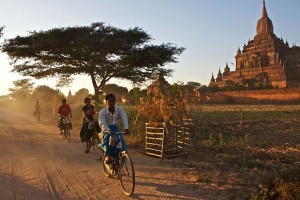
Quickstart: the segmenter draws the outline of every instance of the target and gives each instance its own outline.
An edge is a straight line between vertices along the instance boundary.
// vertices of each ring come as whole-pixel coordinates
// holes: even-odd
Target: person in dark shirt
[[[100,128],[98,122],[94,120],[95,111],[95,107],[91,104],[91,99],[89,98],[85,98],[84,101],[85,105],[81,108],[83,115],[83,123],[80,134],[81,140],[82,142],[86,142],[86,148],[85,152],[88,153],[92,145],[92,143],[91,139],[93,135],[94,134],[93,129],[89,129],[89,125],[92,121],[94,123],[95,129],[97,133],[100,132]]]

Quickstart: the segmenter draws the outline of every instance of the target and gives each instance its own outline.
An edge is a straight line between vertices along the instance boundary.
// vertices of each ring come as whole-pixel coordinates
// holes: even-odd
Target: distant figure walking
[[[33,112],[35,119],[36,117],[37,122],[40,122],[41,118],[40,120],[41,116],[41,108],[39,102],[40,101],[36,101],[35,107],[34,110],[34,114]]]

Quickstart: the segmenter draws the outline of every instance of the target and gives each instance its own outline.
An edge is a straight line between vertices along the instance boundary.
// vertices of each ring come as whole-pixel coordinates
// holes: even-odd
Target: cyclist
[[[35,107],[34,110],[34,117],[37,118],[38,122],[40,119],[41,110],[40,106],[39,101],[36,101]]]
[[[89,151],[92,145],[91,138],[93,134],[93,131],[90,131],[88,128],[90,122],[94,122],[95,128],[97,133],[100,132],[99,124],[94,120],[95,111],[95,107],[91,104],[91,99],[87,97],[84,100],[85,105],[82,107],[83,117],[83,123],[80,134],[81,140],[82,142],[86,142],[86,147],[87,147],[85,151],[87,153],[89,153]]]
[[[116,99],[115,95],[111,94],[107,94],[109,95],[106,95],[106,102],[108,107],[101,110],[98,118],[100,126],[103,132],[102,133],[102,139],[103,137],[102,143],[98,146],[103,149],[105,153],[105,160],[108,164],[109,163],[111,157],[116,155],[115,148],[109,145],[109,141],[111,136],[116,136],[117,138],[117,142],[121,142],[122,147],[122,151],[126,151],[126,145],[124,141],[123,136],[120,134],[116,134],[116,132],[120,132],[119,122],[122,120],[123,126],[125,130],[125,134],[130,134],[128,122],[128,119],[125,111],[120,106],[116,106]]]
[[[63,118],[67,118],[68,117],[72,118],[72,112],[70,107],[68,103],[67,105],[67,101],[66,99],[62,99],[62,105],[59,106],[58,111],[59,117],[60,115],[60,120],[58,126],[60,129],[60,134],[63,134],[64,125],[63,122]],[[72,124],[70,121],[70,129],[72,129]]]

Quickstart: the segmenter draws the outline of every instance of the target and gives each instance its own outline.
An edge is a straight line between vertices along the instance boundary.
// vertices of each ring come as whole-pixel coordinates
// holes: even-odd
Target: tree
[[[89,26],[58,28],[54,28],[46,31],[30,32],[28,36],[18,36],[12,39],[5,40],[3,44],[2,51],[8,54],[13,63],[13,71],[17,72],[23,75],[30,76],[38,79],[48,77],[59,77],[59,85],[68,84],[72,81],[72,75],[86,75],[90,77],[93,85],[96,103],[100,103],[99,95],[107,82],[112,78],[125,79],[136,83],[143,82],[150,78],[153,73],[159,73],[168,76],[172,74],[172,69],[165,68],[166,64],[177,62],[177,58],[185,49],[169,43],[168,44],[154,45],[149,43],[152,38],[142,29],[137,27],[126,30],[106,25],[103,23],[94,23]]]
[[[9,93],[10,97],[11,97],[16,100],[25,100],[29,98],[33,90],[33,84],[30,79],[21,79],[19,80],[13,81],[14,87],[15,88],[9,88],[10,94]]]
[[[204,96],[206,96],[209,90],[207,86],[205,85],[201,85],[198,90],[199,90],[200,94]]]
[[[50,115],[51,111],[53,117],[57,117],[57,113],[58,107],[61,103],[61,100],[66,97],[64,97],[60,90],[51,88],[51,87],[44,85],[39,85],[41,86],[37,86],[32,93],[31,100],[32,98],[32,102],[38,101],[43,104],[42,106],[42,110]]]
[[[129,103],[133,105],[137,105],[140,101],[141,99],[146,97],[147,95],[147,90],[145,89],[141,90],[139,87],[135,87],[131,89],[128,93],[128,99]]]
[[[3,32],[4,26],[0,26],[0,39],[3,35]]]
[[[83,89],[80,89],[76,92],[75,93],[72,97],[72,99],[76,105],[77,106],[82,106],[84,104],[84,100],[86,97],[90,97],[92,95],[89,92],[89,90],[85,88],[81,88]]]
[[[198,89],[201,85],[201,83],[190,81],[191,82],[187,82],[187,86],[193,89]]]
[[[127,98],[128,93],[128,89],[125,87],[119,86],[115,84],[106,84],[104,88],[103,89],[103,93],[114,93],[112,94],[116,95],[117,101],[122,102],[123,97],[124,98]]]

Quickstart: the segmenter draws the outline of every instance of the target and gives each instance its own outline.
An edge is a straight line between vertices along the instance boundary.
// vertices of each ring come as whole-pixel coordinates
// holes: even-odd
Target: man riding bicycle
[[[130,134],[127,115],[126,114],[124,110],[120,106],[116,106],[116,99],[115,95],[111,94],[107,94],[109,95],[106,95],[106,102],[108,106],[107,108],[103,108],[100,112],[98,118],[100,126],[103,132],[102,133],[102,139],[103,137],[102,143],[98,146],[103,149],[105,153],[105,162],[109,162],[111,157],[116,155],[115,148],[109,145],[110,136],[111,137],[117,137],[117,142],[121,142],[122,150],[122,151],[126,151],[126,145],[123,138],[122,134],[118,134],[117,132],[120,132],[119,122],[121,119],[125,130],[125,134]]]
[[[63,118],[68,118],[68,117],[72,118],[72,112],[70,107],[67,103],[67,100],[66,99],[62,99],[62,105],[60,105],[58,109],[58,113],[60,117],[59,125],[58,126],[60,129],[60,134],[63,134],[64,125],[63,122]],[[70,121],[70,129],[72,129],[72,125]]]

